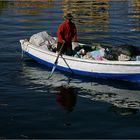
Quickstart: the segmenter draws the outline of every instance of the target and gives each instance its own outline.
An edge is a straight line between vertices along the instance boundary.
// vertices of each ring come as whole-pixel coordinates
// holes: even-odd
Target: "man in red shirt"
[[[58,42],[57,47],[57,51],[59,51],[61,47],[63,47],[61,53],[62,54],[71,55],[69,56],[73,55],[72,46],[72,41],[77,42],[77,30],[75,25],[72,21],[73,17],[71,14],[72,13],[68,13],[65,17],[65,21],[62,22],[59,26],[57,32]]]

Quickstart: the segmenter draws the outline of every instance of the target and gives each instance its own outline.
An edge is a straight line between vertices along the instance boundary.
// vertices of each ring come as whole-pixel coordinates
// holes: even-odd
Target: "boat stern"
[[[27,49],[29,42],[27,39],[22,39],[18,41],[20,42],[22,51],[27,51]]]
[[[24,39],[22,39],[18,41],[22,44],[21,45],[24,43]]]

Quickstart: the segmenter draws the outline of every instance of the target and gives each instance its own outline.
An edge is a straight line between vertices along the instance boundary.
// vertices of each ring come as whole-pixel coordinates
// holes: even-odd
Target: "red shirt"
[[[77,34],[76,27],[74,23],[70,22],[67,20],[63,22],[59,25],[57,32],[58,42],[63,43],[62,40],[65,40],[66,43],[71,43],[72,39],[74,39],[74,41],[77,41]]]

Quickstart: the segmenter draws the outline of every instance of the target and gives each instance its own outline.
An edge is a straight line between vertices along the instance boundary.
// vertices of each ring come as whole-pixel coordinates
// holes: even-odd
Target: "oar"
[[[54,64],[54,65],[50,74],[48,78],[48,79],[51,78],[54,72],[54,71],[56,68],[58,61],[58,59],[62,51],[64,44],[65,43],[63,43],[59,51],[55,61]]]
[[[62,56],[61,54],[61,56],[62,58],[70,70],[72,74],[74,74],[73,70],[72,70],[66,61]]]

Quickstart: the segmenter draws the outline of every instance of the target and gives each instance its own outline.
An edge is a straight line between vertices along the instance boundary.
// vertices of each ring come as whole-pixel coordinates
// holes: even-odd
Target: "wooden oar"
[[[63,43],[59,51],[55,61],[54,64],[54,65],[50,74],[48,78],[48,79],[51,78],[56,68],[58,61],[58,59],[61,54],[64,44],[65,43]]]
[[[62,54],[61,56],[64,61],[70,70],[72,74],[74,74],[73,70],[72,70],[66,61],[65,58],[62,57]]]

